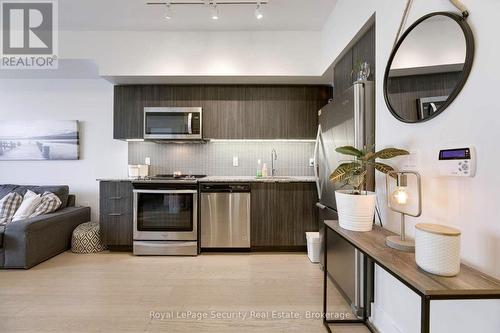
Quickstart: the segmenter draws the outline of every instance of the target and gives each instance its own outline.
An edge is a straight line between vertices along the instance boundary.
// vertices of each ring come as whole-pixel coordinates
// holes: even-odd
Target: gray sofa
[[[56,194],[62,202],[61,206],[56,212],[10,223],[5,226],[0,226],[0,268],[30,268],[70,248],[72,232],[79,224],[90,221],[90,207],[75,207],[75,196],[69,194],[69,186],[27,186],[6,184],[8,185],[0,185],[0,199],[12,191],[24,195],[28,189],[36,193],[43,194],[46,190]]]

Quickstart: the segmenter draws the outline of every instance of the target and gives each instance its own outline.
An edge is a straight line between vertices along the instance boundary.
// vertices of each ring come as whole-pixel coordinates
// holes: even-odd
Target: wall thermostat
[[[475,176],[476,170],[476,156],[475,151],[473,147],[464,148],[444,149],[439,151],[439,171],[441,175],[446,176],[471,177]]]

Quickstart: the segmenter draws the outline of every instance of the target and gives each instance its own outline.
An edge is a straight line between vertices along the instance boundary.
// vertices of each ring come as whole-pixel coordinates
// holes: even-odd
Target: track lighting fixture
[[[146,5],[159,5],[164,6],[165,13],[164,18],[168,20],[172,19],[173,15],[172,10],[175,6],[197,6],[201,5],[206,7],[210,9],[211,15],[212,20],[218,20],[220,16],[219,7],[221,6],[256,6],[254,13],[256,19],[260,20],[264,17],[263,10],[263,6],[269,3],[270,0],[209,0],[199,0],[195,1],[191,0],[164,0],[157,2],[147,2]]]
[[[257,7],[254,14],[255,14],[256,19],[260,20],[261,18],[262,20],[263,16],[261,5],[261,2],[259,1],[258,0]]]
[[[170,2],[167,2],[166,5],[164,18],[168,20],[170,20],[172,17],[172,13],[171,6]]]
[[[211,18],[214,20],[218,20],[219,18],[219,10],[216,2],[214,1],[212,5],[211,13],[212,11]]]

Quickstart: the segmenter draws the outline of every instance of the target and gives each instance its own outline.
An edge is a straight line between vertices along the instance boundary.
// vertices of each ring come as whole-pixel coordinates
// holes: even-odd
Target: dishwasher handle
[[[250,185],[248,184],[203,184],[200,189],[202,193],[243,193],[250,192]]]

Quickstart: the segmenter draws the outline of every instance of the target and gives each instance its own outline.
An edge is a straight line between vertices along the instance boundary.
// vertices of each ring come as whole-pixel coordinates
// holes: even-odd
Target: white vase
[[[374,192],[363,192],[363,194],[358,195],[352,194],[352,191],[346,190],[336,190],[336,200],[339,219],[339,224],[342,228],[353,231],[360,231],[364,232],[372,230],[374,215],[375,215],[376,195]]]

